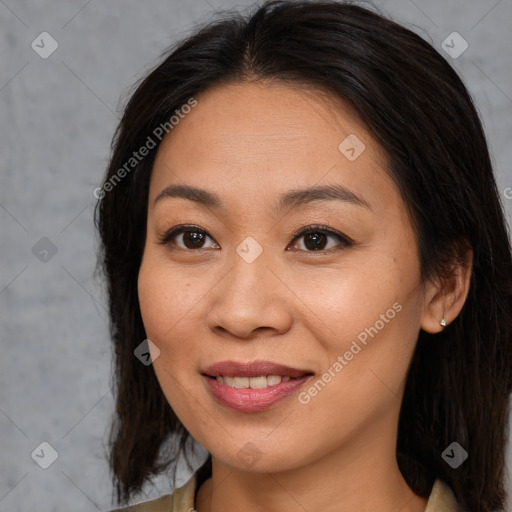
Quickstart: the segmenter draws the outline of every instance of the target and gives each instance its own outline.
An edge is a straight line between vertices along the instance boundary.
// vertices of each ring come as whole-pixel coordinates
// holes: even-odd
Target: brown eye
[[[319,250],[324,249],[328,242],[327,240],[329,236],[323,233],[314,232],[314,233],[307,234],[303,236],[304,240],[304,246],[309,250]]]
[[[299,250],[304,250],[308,252],[320,251],[323,252],[338,248],[344,248],[352,245],[352,242],[346,237],[340,233],[325,227],[320,227],[308,226],[295,235],[294,240],[302,238],[304,240],[302,244],[304,248],[299,247]],[[329,239],[337,240],[337,242],[328,247]]]
[[[181,226],[174,228],[168,232],[160,239],[158,243],[165,245],[171,244],[176,246],[181,249],[188,250],[196,250],[206,248],[204,245],[206,240],[209,239],[214,240],[203,230],[192,226],[188,227]]]
[[[182,240],[185,247],[191,249],[195,249],[202,248],[207,235],[203,233],[195,231],[186,231],[182,233],[183,237]]]

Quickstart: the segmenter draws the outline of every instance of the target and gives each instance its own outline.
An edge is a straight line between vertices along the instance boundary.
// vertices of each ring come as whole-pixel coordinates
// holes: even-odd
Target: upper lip
[[[222,361],[211,365],[204,369],[203,374],[213,377],[221,376],[240,377],[251,377],[275,375],[282,376],[288,376],[292,378],[298,378],[307,375],[312,375],[313,372],[303,369],[292,368],[292,367],[267,361],[242,362],[228,361]]]

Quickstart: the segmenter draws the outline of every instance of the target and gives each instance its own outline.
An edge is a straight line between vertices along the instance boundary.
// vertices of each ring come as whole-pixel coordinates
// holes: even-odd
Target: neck
[[[264,511],[269,512],[299,511],[318,512],[361,512],[365,511],[394,512],[424,512],[428,500],[414,494],[405,481],[397,465],[395,452],[396,432],[388,429],[389,434],[377,434],[373,431],[366,434],[360,432],[357,437],[308,464],[287,471],[275,472],[264,472],[244,471],[225,464],[212,456],[212,477],[201,486],[197,495],[196,512],[233,512],[241,510],[248,512]]]

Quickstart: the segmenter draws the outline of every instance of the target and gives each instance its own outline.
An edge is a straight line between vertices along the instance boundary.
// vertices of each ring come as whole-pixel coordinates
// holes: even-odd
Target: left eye
[[[302,245],[299,249],[307,252],[326,251],[338,248],[345,248],[352,245],[352,241],[347,237],[329,228],[322,226],[317,227],[313,226],[308,226],[295,233],[292,242],[296,240],[303,239]],[[193,226],[178,226],[168,231],[158,242],[160,245],[174,245],[181,249],[188,250],[204,249],[204,244],[206,239],[212,240],[214,247],[209,248],[220,248],[209,234],[203,229]],[[334,239],[338,242],[328,247],[329,244],[328,239]],[[181,238],[181,246],[177,241]]]
[[[309,227],[302,230],[297,234],[295,235],[294,240],[301,239],[305,239],[302,243],[306,249],[300,249],[309,252],[327,250],[333,249],[339,246],[344,247],[350,246],[351,244],[347,237],[330,229],[323,227],[313,228]],[[327,247],[329,238],[332,239],[336,239],[338,243]]]

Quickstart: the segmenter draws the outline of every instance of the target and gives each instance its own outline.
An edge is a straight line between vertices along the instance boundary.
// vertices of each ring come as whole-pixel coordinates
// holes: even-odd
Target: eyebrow
[[[285,208],[293,208],[307,204],[314,201],[335,200],[349,203],[371,209],[368,202],[344,186],[337,184],[332,185],[318,186],[305,189],[293,189],[281,195],[275,206],[275,211],[278,212]],[[212,208],[219,209],[223,206],[222,201],[218,195],[203,189],[187,185],[169,185],[161,191],[155,199],[154,204],[166,197],[174,197],[183,198]]]

